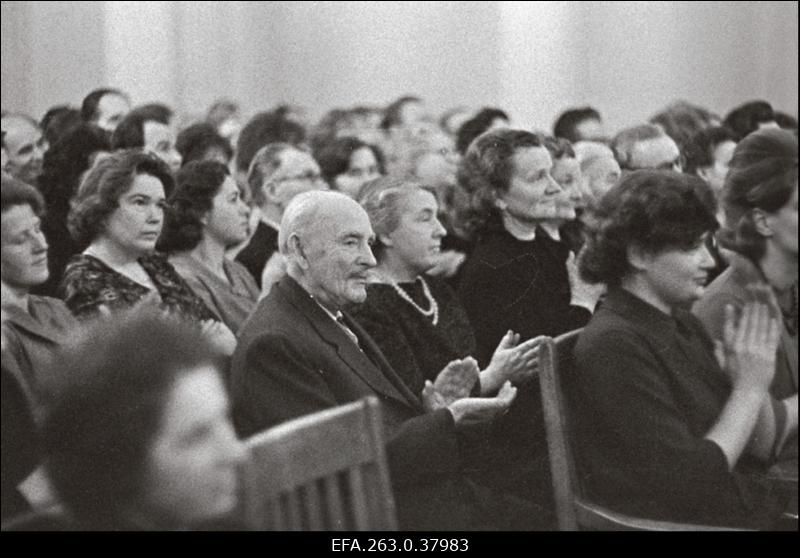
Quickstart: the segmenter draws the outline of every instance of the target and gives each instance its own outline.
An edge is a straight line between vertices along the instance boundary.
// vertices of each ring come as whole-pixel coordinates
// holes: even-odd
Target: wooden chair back
[[[327,531],[350,530],[396,530],[397,526],[394,503],[385,452],[379,401],[373,396],[358,401],[288,421],[251,437],[246,442],[251,456],[243,470],[243,511],[246,527],[258,530],[314,530]]]

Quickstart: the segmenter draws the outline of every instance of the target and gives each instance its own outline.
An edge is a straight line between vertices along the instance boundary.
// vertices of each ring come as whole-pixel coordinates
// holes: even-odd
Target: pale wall
[[[406,92],[422,95],[435,112],[457,104],[495,104],[505,108],[519,125],[547,129],[562,107],[590,102],[603,112],[611,130],[645,119],[672,100],[686,98],[723,113],[749,98],[767,98],[778,108],[797,114],[797,2],[379,2],[2,2],[2,105],[4,110],[24,110],[39,116],[52,104],[70,102],[77,105],[85,93],[99,85],[114,85],[130,91],[136,103],[159,99],[175,105],[180,113],[199,113],[214,99],[225,94],[240,101],[248,113],[287,101],[307,106],[316,117],[329,108],[359,103],[384,104]]]

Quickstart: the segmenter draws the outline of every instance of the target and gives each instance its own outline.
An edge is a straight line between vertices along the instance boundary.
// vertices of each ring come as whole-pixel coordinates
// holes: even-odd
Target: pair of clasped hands
[[[422,403],[428,413],[444,408],[450,411],[457,426],[467,426],[492,420],[508,411],[517,394],[517,385],[529,380],[535,375],[538,369],[539,349],[544,337],[539,337],[520,343],[520,335],[509,330],[499,344],[488,367],[481,372],[475,359],[471,357],[451,361],[438,375],[434,381],[427,380],[422,392]],[[475,385],[480,380],[480,396],[472,396]]]

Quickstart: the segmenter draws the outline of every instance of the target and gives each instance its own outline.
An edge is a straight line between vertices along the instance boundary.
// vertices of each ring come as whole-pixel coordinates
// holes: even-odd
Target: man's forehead
[[[327,203],[320,208],[315,217],[315,221],[319,229],[325,229],[332,240],[348,236],[360,236],[369,237],[373,234],[369,219],[365,211],[354,202],[348,203],[341,203],[338,199]]]

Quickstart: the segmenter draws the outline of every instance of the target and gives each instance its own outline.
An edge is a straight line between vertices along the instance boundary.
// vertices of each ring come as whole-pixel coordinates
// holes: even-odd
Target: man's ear
[[[270,180],[268,180],[263,183],[261,187],[263,194],[265,200],[269,203],[273,205],[279,205],[276,195],[277,183]]]
[[[696,170],[696,174],[705,181],[709,182],[710,171],[711,167],[698,167]]]
[[[768,213],[760,209],[756,208],[752,210],[752,219],[757,232],[762,236],[767,237],[772,237],[774,233],[771,224]]]
[[[287,242],[289,256],[292,256],[294,260],[298,263],[302,270],[307,270],[309,267],[309,260],[307,254],[307,246],[305,246],[300,238],[296,233],[292,233]]]
[[[651,254],[645,250],[637,243],[631,243],[627,248],[627,257],[629,265],[636,271],[640,272],[644,271],[648,268],[652,258]]]

